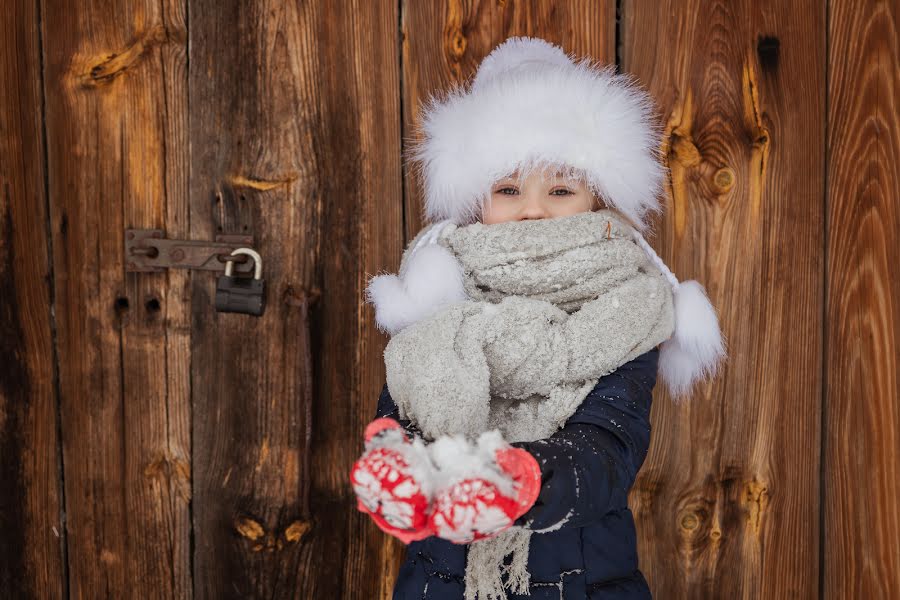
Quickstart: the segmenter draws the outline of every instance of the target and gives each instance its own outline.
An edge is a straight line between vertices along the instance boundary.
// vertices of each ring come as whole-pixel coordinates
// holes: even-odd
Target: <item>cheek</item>
[[[505,211],[513,209],[518,206],[520,201],[518,196],[513,196],[501,194],[494,194],[489,201],[490,207],[493,211]]]
[[[485,205],[482,222],[486,224],[494,224],[508,220],[509,215],[513,213],[515,204],[509,197],[499,194],[494,194]]]
[[[602,203],[589,191],[585,191],[582,197],[582,203],[586,210],[593,210],[602,207]]]
[[[555,203],[551,212],[557,216],[565,216],[582,212],[587,212],[593,209],[595,205],[592,195],[588,194],[575,194],[567,197],[566,201]]]

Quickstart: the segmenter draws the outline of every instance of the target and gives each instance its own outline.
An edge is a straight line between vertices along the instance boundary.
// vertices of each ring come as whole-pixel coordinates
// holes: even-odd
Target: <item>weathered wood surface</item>
[[[645,83],[660,105],[667,128],[666,150],[670,172],[669,209],[652,244],[680,279],[699,279],[717,307],[731,357],[715,383],[698,388],[688,404],[677,408],[659,386],[653,409],[654,434],[649,454],[630,498],[638,523],[641,564],[655,592],[669,598],[818,598],[819,592],[821,401],[822,395],[824,239],[825,5],[811,0],[727,2],[698,0],[659,3],[626,2],[623,8],[622,67]]]
[[[387,338],[375,330],[373,310],[362,302],[368,276],[398,267],[401,249],[423,225],[420,184],[400,160],[425,98],[469,78],[493,46],[512,35],[536,35],[634,74],[659,102],[670,170],[669,210],[648,240],[681,279],[699,279],[719,309],[731,356],[720,377],[679,408],[657,387],[651,449],[630,500],[638,525],[641,565],[656,596],[667,598],[888,598],[899,588],[900,362],[900,280],[893,266],[900,257],[899,0],[850,3],[845,0],[522,2],[279,3],[197,0],[162,4],[17,0],[0,18],[4,92],[0,97],[0,321],[5,359],[0,375],[0,597],[54,598],[389,598],[405,547],[358,512],[346,478],[383,381],[382,352]],[[165,229],[171,238],[210,239],[222,232],[254,234],[263,259],[270,305],[261,319],[213,311],[215,276],[207,272],[126,273],[123,236],[129,227]]]
[[[188,235],[187,194],[188,171],[185,6],[177,3],[144,2],[91,4],[51,0],[41,4],[50,206],[66,511],[69,593],[72,598],[118,597],[187,598],[192,594],[189,507],[191,491],[188,272],[125,273],[124,236],[125,228],[163,228],[172,238]]]
[[[46,170],[43,126],[39,7],[31,0],[18,0],[5,4],[0,14],[0,115],[0,541],[0,597],[64,598],[66,589],[65,542],[58,434],[57,401],[51,306],[53,291],[47,221]]]
[[[205,240],[219,231],[253,232],[263,256],[270,303],[263,319],[213,312],[213,279],[193,277],[192,377],[194,400],[194,489],[195,587],[197,598],[248,597],[334,598],[347,591],[360,598],[378,597],[382,585],[378,576],[385,536],[357,510],[346,476],[362,449],[361,431],[373,414],[383,375],[381,352],[384,343],[362,301],[366,277],[398,254],[402,216],[400,175],[398,18],[396,6],[385,3],[246,3],[237,1],[191,2],[191,237]],[[313,380],[306,375],[311,345]]]
[[[824,382],[826,393],[824,421],[823,593],[823,598],[896,598],[900,593],[900,367],[900,133],[900,2],[832,0],[829,7],[827,204],[826,295]]]

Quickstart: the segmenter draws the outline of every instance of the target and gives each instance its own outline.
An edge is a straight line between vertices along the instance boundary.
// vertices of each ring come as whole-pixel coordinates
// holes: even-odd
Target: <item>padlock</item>
[[[215,307],[218,312],[228,312],[248,314],[261,317],[265,308],[265,288],[262,276],[262,260],[260,254],[249,248],[238,248],[232,252],[230,256],[241,255],[248,255],[255,261],[254,277],[233,277],[233,260],[227,261],[224,274],[218,278],[215,299]]]

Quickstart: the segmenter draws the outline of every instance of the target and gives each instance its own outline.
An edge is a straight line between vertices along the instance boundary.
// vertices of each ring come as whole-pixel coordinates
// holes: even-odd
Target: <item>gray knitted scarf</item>
[[[414,421],[429,441],[446,434],[462,434],[470,438],[497,428],[508,442],[538,440],[549,436],[562,427],[600,378],[668,339],[675,328],[671,285],[632,237],[632,227],[610,209],[549,219],[444,227],[435,242],[450,251],[461,265],[467,300],[450,304],[393,335],[385,350],[386,380],[401,417]],[[510,576],[506,586],[516,593],[529,594],[527,560],[531,530],[514,526],[497,535],[469,544],[466,574],[466,600],[506,599],[501,578],[503,570]],[[423,233],[419,234],[404,254],[405,262]],[[503,565],[507,554],[512,554],[511,565]]]

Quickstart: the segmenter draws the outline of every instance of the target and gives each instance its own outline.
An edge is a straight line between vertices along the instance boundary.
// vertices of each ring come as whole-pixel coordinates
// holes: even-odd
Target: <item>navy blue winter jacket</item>
[[[646,455],[650,436],[649,417],[659,355],[658,347],[621,366],[598,383],[562,428],[546,439],[511,443],[535,455],[542,471],[542,485],[537,502],[514,524],[537,530],[548,528],[567,518],[558,530],[532,534],[529,552],[530,596],[507,593],[509,600],[614,600],[644,600],[652,597],[638,563],[634,522],[626,498]],[[394,587],[393,600],[461,600],[464,596],[464,576],[468,547],[433,536],[409,544]],[[377,417],[393,417],[411,433],[422,435],[414,423],[399,418],[398,409],[385,385],[378,402]]]

